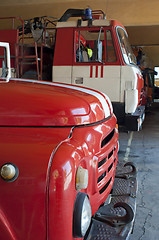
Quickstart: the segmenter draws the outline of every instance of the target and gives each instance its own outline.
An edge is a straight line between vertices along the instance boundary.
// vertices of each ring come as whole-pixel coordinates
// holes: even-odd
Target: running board
[[[109,202],[105,202],[105,204],[99,208],[99,210],[93,215],[91,225],[88,231],[87,236],[85,236],[84,240],[108,240],[106,239],[113,240],[127,240],[133,229],[136,211],[136,205],[137,183],[137,172],[135,167],[133,163],[131,162],[118,161],[118,163],[116,171],[116,175],[112,191],[109,198]]]

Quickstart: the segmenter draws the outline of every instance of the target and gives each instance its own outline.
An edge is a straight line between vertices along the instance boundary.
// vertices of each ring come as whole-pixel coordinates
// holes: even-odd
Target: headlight
[[[89,227],[91,220],[91,207],[87,194],[79,192],[77,195],[74,206],[73,221],[73,227],[74,237],[84,237],[85,234]]]

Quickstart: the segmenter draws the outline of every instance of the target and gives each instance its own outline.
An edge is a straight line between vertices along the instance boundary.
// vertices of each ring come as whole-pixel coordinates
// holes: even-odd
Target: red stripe
[[[90,69],[90,78],[94,77],[93,76],[93,66],[91,64]]]
[[[101,78],[103,78],[103,64],[101,67]]]
[[[96,69],[95,78],[98,78],[98,66],[96,66]]]

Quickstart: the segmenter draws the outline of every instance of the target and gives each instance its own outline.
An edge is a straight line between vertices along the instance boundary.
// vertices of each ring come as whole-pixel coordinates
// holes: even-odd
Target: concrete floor
[[[159,102],[155,102],[152,106],[150,110],[146,115],[145,121],[143,125],[143,129],[139,132],[130,132],[128,133],[120,132],[119,138],[120,148],[119,155],[119,159],[125,158],[126,161],[132,161],[136,164],[138,171],[138,188],[137,201],[136,218],[133,233],[128,240],[159,240]]]

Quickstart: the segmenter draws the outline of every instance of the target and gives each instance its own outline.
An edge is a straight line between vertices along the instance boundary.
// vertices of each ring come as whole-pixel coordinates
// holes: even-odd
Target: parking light
[[[7,163],[3,165],[0,169],[0,175],[3,180],[10,182],[15,181],[19,174],[18,168],[13,164],[11,163]]]
[[[80,191],[82,189],[86,189],[88,185],[88,170],[83,168],[84,167],[79,166],[77,170],[76,177],[76,190]]]

